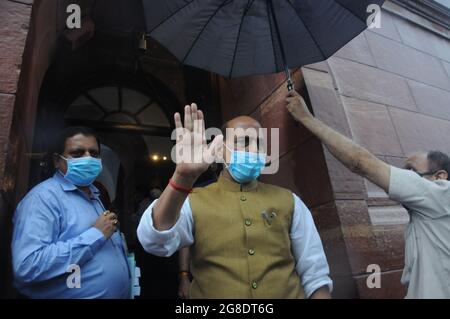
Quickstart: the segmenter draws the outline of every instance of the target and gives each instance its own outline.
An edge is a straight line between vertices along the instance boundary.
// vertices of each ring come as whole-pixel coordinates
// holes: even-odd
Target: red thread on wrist
[[[172,178],[169,181],[169,185],[176,190],[181,192],[184,193],[189,194],[191,193],[193,189],[191,188],[186,188],[179,185],[174,182]]]
[[[179,275],[180,278],[185,277],[189,278],[191,274],[190,273],[189,271],[181,271],[180,270]]]

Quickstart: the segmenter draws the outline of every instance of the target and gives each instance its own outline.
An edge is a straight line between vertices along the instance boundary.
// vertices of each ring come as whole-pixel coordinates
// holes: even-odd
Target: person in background
[[[173,256],[170,258],[163,258],[146,253],[137,239],[136,240],[137,244],[135,248],[137,265],[141,268],[141,279],[140,277],[141,293],[139,299],[159,299],[163,298],[168,299],[174,299],[177,297],[178,285],[178,280],[177,276],[178,272],[178,256]],[[159,198],[161,194],[161,189],[157,186],[153,186],[148,192],[148,196],[142,200],[136,213],[136,217],[135,230],[137,230],[138,225],[143,213],[150,204],[155,200]]]
[[[117,230],[118,223],[116,214],[105,209],[99,198],[99,190],[92,184],[103,169],[100,157],[100,144],[94,132],[88,128],[72,127],[62,132],[53,154],[56,171],[52,177],[34,187],[21,201],[18,205],[13,218],[12,259],[15,285],[21,295],[27,298],[130,298],[130,276],[123,239]]]
[[[190,262],[190,258],[189,247],[184,247],[179,250],[178,254],[179,262],[179,278],[178,297],[181,299],[189,299],[189,288],[191,283]]]
[[[161,188],[157,187],[152,187],[148,193],[148,196],[142,200],[140,204],[139,205],[137,213],[139,217],[138,219],[140,219],[142,215],[148,206],[155,200],[159,198],[162,192]]]
[[[402,204],[407,210],[410,216],[410,221],[405,234],[405,265],[401,282],[408,287],[406,298],[450,298],[450,157],[440,151],[421,152],[414,154],[407,158],[403,169],[389,165],[372,154],[367,150],[329,127],[312,115],[303,99],[297,92],[293,91],[287,97],[287,108],[293,117],[319,138],[335,157],[349,169],[353,172],[369,180],[383,189],[394,200]]]

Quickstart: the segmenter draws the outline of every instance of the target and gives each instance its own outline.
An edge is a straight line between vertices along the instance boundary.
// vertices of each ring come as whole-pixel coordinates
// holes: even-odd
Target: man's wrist
[[[301,109],[299,113],[299,116],[302,121],[305,120],[315,119],[314,118],[314,117],[309,110],[305,109]],[[305,107],[306,109],[306,106]]]
[[[190,175],[186,174],[182,174],[178,172],[177,173],[176,169],[172,177],[172,181],[173,181],[178,185],[179,185],[184,188],[189,189],[191,189],[193,186],[196,180],[196,178]]]
[[[304,112],[301,116],[301,121],[305,126],[309,125],[310,126],[316,125],[320,123],[320,121],[316,118],[309,112]]]

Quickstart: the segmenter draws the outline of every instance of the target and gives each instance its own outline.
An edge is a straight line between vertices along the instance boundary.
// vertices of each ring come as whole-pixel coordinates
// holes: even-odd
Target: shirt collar
[[[64,177],[60,171],[59,170],[54,174],[53,178],[56,179],[61,186],[64,191],[74,191],[80,189],[75,185],[73,184],[65,178]],[[100,193],[98,189],[92,184],[89,187],[92,195],[97,198],[98,197]]]
[[[223,176],[223,174],[220,174],[220,175],[217,182],[220,188],[226,190],[226,191],[237,192],[248,192],[256,190],[258,185],[258,181],[254,180],[248,183],[244,184],[240,184],[234,181],[230,180]]]

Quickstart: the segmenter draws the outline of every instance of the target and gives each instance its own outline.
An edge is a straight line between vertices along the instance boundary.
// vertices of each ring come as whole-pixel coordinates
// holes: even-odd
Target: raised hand
[[[178,112],[174,116],[176,131],[176,152],[174,160],[177,164],[175,174],[176,179],[182,184],[186,186],[191,186],[200,175],[207,170],[210,164],[222,153],[223,141],[223,135],[216,136],[209,146],[206,141],[204,117],[203,112],[197,108],[196,103],[185,106],[184,123],[184,127],[180,115]]]

